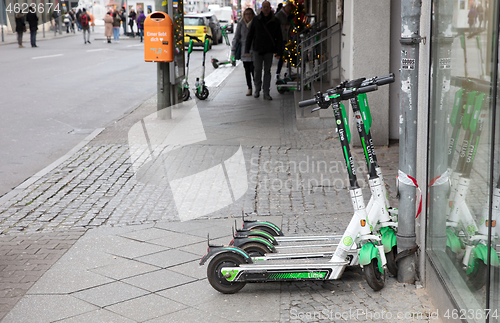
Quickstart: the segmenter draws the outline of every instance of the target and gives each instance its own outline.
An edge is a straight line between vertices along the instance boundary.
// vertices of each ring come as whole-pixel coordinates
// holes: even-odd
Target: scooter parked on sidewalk
[[[381,235],[388,268],[392,275],[397,275],[397,266],[395,259],[397,252],[396,239],[397,217],[397,209],[391,208],[387,195],[381,169],[377,160],[370,132],[371,118],[366,94],[364,93],[350,99],[357,125],[358,132],[362,145],[368,172],[368,181],[372,194],[366,208],[368,215],[369,224],[373,232]],[[321,257],[332,253],[330,249],[338,245],[338,241],[342,236],[284,236],[279,227],[272,223],[264,221],[247,221],[243,220],[243,229],[251,230],[264,231],[275,236],[278,245],[272,249],[281,254],[275,255],[264,255],[272,252],[268,245],[262,245],[262,256],[275,259],[290,257],[290,250],[294,251],[293,257],[297,257],[296,251],[303,252],[302,257]],[[394,74],[367,80],[363,78],[340,84],[336,89],[347,88],[355,88],[361,86],[388,84],[394,82]],[[340,102],[340,110],[345,125],[348,142],[350,142],[350,134],[344,105]],[[238,236],[232,240],[237,242]],[[241,247],[245,249],[245,243]]]
[[[195,89],[195,94],[197,98],[201,100],[205,100],[209,95],[209,91],[205,84],[205,66],[206,54],[209,49],[211,36],[207,34],[205,35],[204,46],[203,54],[202,67],[202,71],[201,80],[200,78],[196,78]]]
[[[208,253],[201,259],[200,266],[210,259],[207,270],[208,279],[213,288],[223,293],[236,293],[248,282],[264,282],[314,280],[334,280],[340,278],[346,266],[358,263],[363,266],[365,278],[370,287],[377,291],[384,287],[384,267],[386,263],[384,249],[379,236],[373,234],[369,223],[361,189],[358,184],[348,141],[345,122],[340,109],[340,102],[355,97],[359,94],[377,90],[377,84],[371,84],[352,88],[339,88],[330,90],[325,94],[318,93],[314,99],[303,101],[298,104],[302,107],[317,104],[324,109],[333,108],[340,140],[349,178],[351,202],[354,209],[354,214],[337,247],[329,260],[324,257],[312,258],[294,257],[282,258],[252,257],[242,249],[232,246],[212,246],[209,242]],[[357,257],[348,257],[355,245]]]
[[[227,26],[223,26],[221,29],[222,35],[225,42],[229,49],[227,57],[227,60],[223,61],[219,61],[218,59],[214,58],[211,59],[212,66],[216,69],[220,66],[222,65],[226,65],[231,64],[232,66],[236,66],[236,62],[235,58],[231,54],[231,45],[228,37],[227,30]]]
[[[188,84],[189,68],[190,56],[193,50],[194,41],[197,40],[195,41],[201,42],[201,41],[198,37],[189,35],[190,34],[185,34],[189,39],[189,43],[188,47],[187,56],[186,70],[185,77],[182,83],[182,97],[183,101],[187,101],[190,97],[189,82]]]
[[[479,289],[484,285],[488,251],[487,245],[488,233],[488,222],[483,212],[482,216],[477,222],[466,201],[471,181],[471,172],[485,119],[484,105],[487,100],[485,93],[489,93],[489,85],[483,81],[466,78],[453,78],[453,84],[460,86],[462,90],[468,89],[463,93],[457,92],[456,99],[460,96],[467,97],[467,102],[463,110],[460,119],[461,126],[465,131],[456,170],[451,177],[451,185],[449,201],[450,208],[446,224],[447,244],[447,253],[457,266],[464,268],[468,284],[471,289]],[[491,264],[495,267],[499,267],[499,259],[495,250],[491,249]],[[452,134],[452,141],[457,129],[457,119]],[[458,118],[453,114],[459,114],[454,109],[451,120]],[[451,166],[450,158],[447,165]],[[495,211],[495,220],[498,215]],[[494,199],[494,203],[500,202]]]

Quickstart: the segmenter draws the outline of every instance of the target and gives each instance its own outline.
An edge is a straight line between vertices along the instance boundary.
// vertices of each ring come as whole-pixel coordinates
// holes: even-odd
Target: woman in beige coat
[[[107,42],[110,43],[111,43],[111,38],[113,35],[113,18],[110,14],[109,12],[108,12],[103,19],[105,23],[105,29],[104,34],[107,38]]]

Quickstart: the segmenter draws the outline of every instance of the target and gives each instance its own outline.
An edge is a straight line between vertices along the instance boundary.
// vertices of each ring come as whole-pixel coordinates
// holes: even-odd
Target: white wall
[[[343,79],[354,79],[362,77],[368,77],[385,75],[391,72],[390,67],[390,52],[391,0],[344,0],[344,22],[342,36],[342,69],[341,74]],[[368,95],[373,122],[372,129],[372,135],[375,145],[384,146],[389,145],[389,86],[382,86],[376,91]],[[351,129],[355,129],[355,121],[350,117]],[[352,136],[355,144],[359,142],[359,136]]]

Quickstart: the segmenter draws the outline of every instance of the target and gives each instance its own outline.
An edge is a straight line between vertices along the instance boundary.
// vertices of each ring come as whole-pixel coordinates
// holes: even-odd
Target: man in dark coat
[[[280,22],[271,11],[270,1],[264,1],[262,4],[261,13],[253,19],[247,38],[245,46],[245,55],[249,56],[249,51],[251,47],[253,51],[254,73],[254,80],[255,88],[254,97],[257,98],[260,96],[261,87],[264,95],[264,100],[272,100],[270,95],[271,71],[271,67],[274,53],[279,60],[282,54],[282,39],[281,26]],[[262,80],[262,71],[264,68],[264,76]]]
[[[23,34],[25,30],[25,19],[24,14],[20,13],[16,13],[15,18],[16,28],[17,38],[19,46],[19,48],[24,48],[24,46],[22,44],[22,40]]]
[[[26,19],[29,24],[30,33],[31,39],[31,46],[34,47],[38,47],[36,44],[36,36],[38,28],[38,17],[37,17],[35,8],[30,6],[30,10],[27,15]]]

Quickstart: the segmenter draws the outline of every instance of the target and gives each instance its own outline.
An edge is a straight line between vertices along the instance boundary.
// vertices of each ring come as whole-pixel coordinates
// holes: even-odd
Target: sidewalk
[[[229,244],[235,220],[241,226],[240,216],[243,211],[251,218],[262,218],[281,225],[284,233],[341,234],[352,216],[352,208],[348,198],[346,174],[337,136],[333,130],[296,131],[294,93],[279,94],[272,88],[273,102],[247,96],[242,64],[232,71],[221,67],[208,77],[210,95],[206,101],[189,100],[173,109],[174,120],[163,120],[156,115],[156,97],[149,99],[132,113],[102,131],[96,131],[80,149],[69,154],[65,160],[37,175],[20,189],[0,199],[0,317],[5,322],[271,322],[362,321],[429,321],[428,314],[432,309],[424,290],[413,285],[400,284],[387,274],[385,288],[375,293],[365,282],[360,268],[348,268],[339,281],[259,284],[248,284],[236,295],[223,295],[213,290],[206,278],[206,266],[199,267],[199,260],[206,252],[208,232],[212,243]],[[398,167],[398,146],[376,149],[388,186],[391,202],[395,204],[395,178]],[[360,149],[354,149],[357,165],[363,160]],[[370,191],[364,186],[365,200]]]

